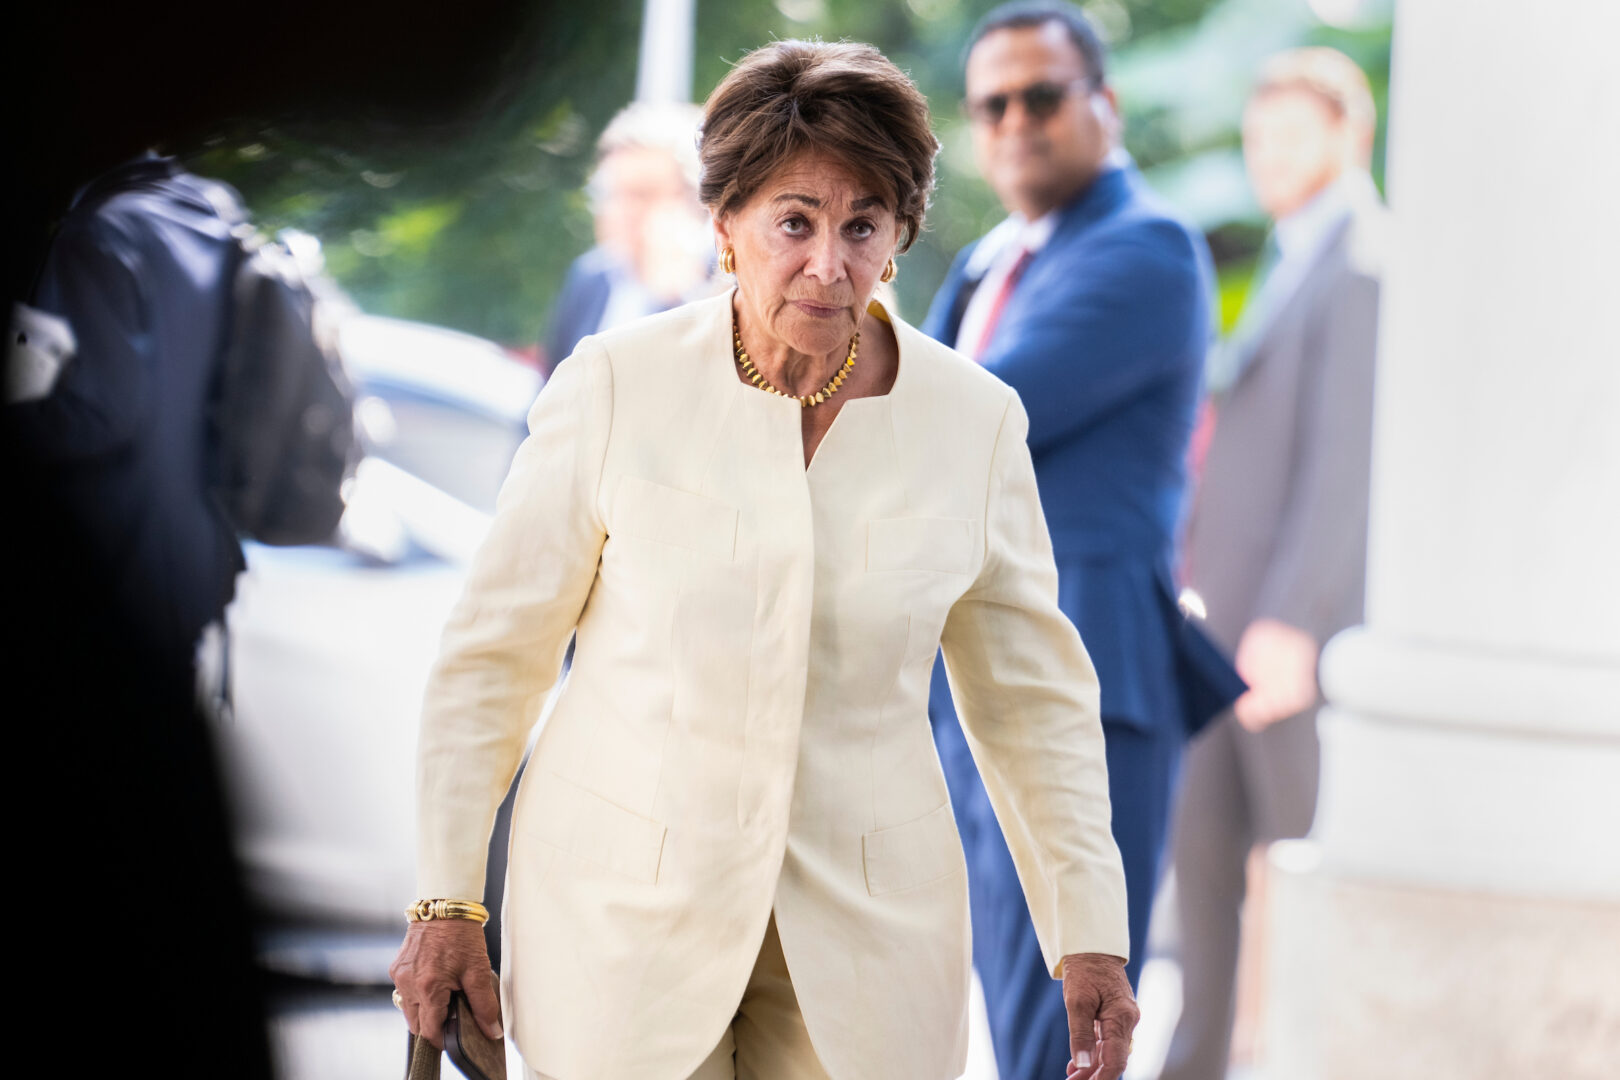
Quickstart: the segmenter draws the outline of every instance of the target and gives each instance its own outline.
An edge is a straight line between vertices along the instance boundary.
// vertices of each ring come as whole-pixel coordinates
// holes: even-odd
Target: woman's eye
[[[865,221],[857,221],[848,226],[848,230],[852,236],[858,239],[865,239],[873,235],[875,228],[871,222]]]
[[[807,231],[808,227],[807,223],[803,218],[793,217],[783,221],[781,225],[782,230],[790,235],[800,235]]]

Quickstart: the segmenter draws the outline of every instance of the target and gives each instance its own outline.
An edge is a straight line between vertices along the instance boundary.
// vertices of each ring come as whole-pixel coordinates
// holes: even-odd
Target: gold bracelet
[[[487,923],[489,916],[488,910],[480,903],[472,901],[448,899],[421,899],[405,909],[405,916],[408,922],[460,919],[475,921],[481,924]]]

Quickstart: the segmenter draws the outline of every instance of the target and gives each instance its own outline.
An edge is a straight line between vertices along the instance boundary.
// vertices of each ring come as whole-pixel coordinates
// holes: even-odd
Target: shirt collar
[[[1016,211],[999,223],[976,245],[965,266],[965,275],[971,279],[981,279],[997,264],[1013,257],[1015,251],[1039,252],[1050,239],[1056,226],[1060,212],[1054,209],[1031,222]]]
[[[966,277],[975,280],[982,278],[1006,248],[1016,241],[1023,224],[1021,216],[1014,214],[1004,219],[989,231],[974,247],[964,267]]]
[[[1012,215],[1018,226],[1012,240],[1019,248],[1032,252],[1040,251],[1050,239],[1054,230],[1058,216],[1056,211],[1051,211],[1032,221],[1017,214]]]
[[[1275,233],[1279,254],[1285,259],[1308,258],[1316,251],[1338,225],[1348,217],[1372,186],[1371,176],[1356,168],[1347,172],[1321,191],[1304,206],[1276,222]]]

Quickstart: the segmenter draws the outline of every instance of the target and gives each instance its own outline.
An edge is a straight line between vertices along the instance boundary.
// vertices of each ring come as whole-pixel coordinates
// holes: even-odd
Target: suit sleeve
[[[1187,364],[1201,365],[1210,330],[1201,254],[1190,236],[1175,223],[1163,221],[1088,238],[1083,246],[1059,253],[1064,261],[1042,269],[1018,321],[1000,326],[983,365],[1014,388],[1029,410],[1029,448],[1035,453],[1076,435],[1166,378],[1181,377]]]
[[[144,266],[135,239],[99,217],[66,229],[51,247],[38,289],[37,307],[64,318],[72,328],[77,348],[63,368],[51,393],[42,399],[8,406],[8,420],[31,455],[47,463],[89,460],[120,449],[134,437],[149,413],[156,365]]]
[[[1366,563],[1373,394],[1379,291],[1377,278],[1357,273],[1333,294],[1332,304],[1313,338],[1300,393],[1296,460],[1272,558],[1257,598],[1256,616],[1276,619],[1312,633],[1319,641],[1341,628],[1348,599],[1360,593]]]
[[[487,848],[496,809],[509,787],[543,698],[557,680],[564,652],[594,581],[606,533],[597,497],[611,419],[611,369],[605,353],[589,338],[552,376],[530,412],[530,434],[520,448],[500,494],[490,533],[474,560],[466,589],[450,615],[424,698],[417,759],[419,896],[477,899],[483,895]]]
[[[986,506],[986,558],[978,578],[950,612],[941,638],[947,672],[963,730],[1008,843],[1048,967],[1057,978],[1064,955],[1091,952],[1130,957],[1123,865],[1113,837],[1097,676],[1075,628],[1057,606],[1058,578],[1026,439],[1028,421],[1020,402],[1012,397],[997,438]]]

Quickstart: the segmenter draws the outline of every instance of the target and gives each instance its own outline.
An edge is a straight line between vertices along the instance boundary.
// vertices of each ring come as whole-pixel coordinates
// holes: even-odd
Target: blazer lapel
[[[1248,337],[1247,354],[1243,359],[1228,391],[1246,380],[1253,369],[1263,364],[1268,354],[1275,352],[1274,343],[1281,333],[1308,308],[1312,294],[1320,287],[1323,267],[1341,252],[1348,239],[1354,215],[1349,215],[1334,227],[1314,255],[1309,266],[1302,272],[1291,292],[1280,300]]]
[[[1134,169],[1122,165],[1107,169],[1077,198],[1058,212],[1059,218],[1048,241],[1036,252],[1025,270],[1018,286],[1013,290],[998,325],[997,341],[1009,341],[1008,328],[1016,326],[1024,316],[1028,307],[1042,291],[1036,279],[1052,262],[1055,254],[1083,241],[1083,234],[1092,226],[1115,212],[1129,198],[1134,182]]]

